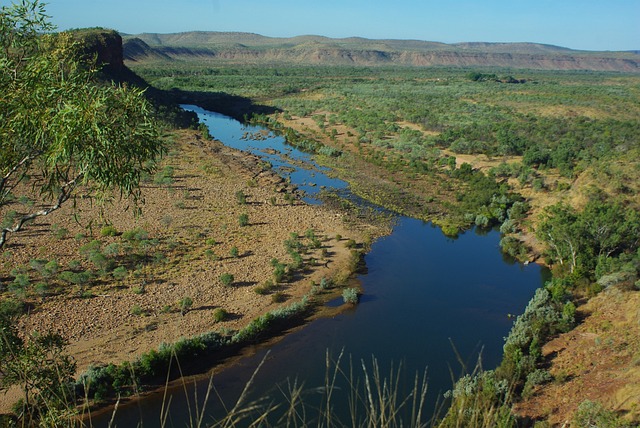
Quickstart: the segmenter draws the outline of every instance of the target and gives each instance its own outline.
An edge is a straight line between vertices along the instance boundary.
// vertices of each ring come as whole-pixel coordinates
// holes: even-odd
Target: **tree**
[[[15,322],[17,311],[7,311],[4,306],[0,311],[0,391],[4,391],[13,385],[20,385],[24,396],[21,419],[28,424],[49,415],[60,415],[65,412],[69,412],[66,417],[73,417],[75,406],[75,398],[73,388],[73,377],[76,367],[75,362],[68,356],[62,353],[66,342],[58,333],[51,333],[41,335],[34,333],[25,340],[18,333]]]
[[[30,221],[53,212],[75,196],[79,190],[100,200],[107,197],[116,189],[121,197],[130,198],[137,208],[140,200],[139,181],[142,174],[151,172],[153,159],[162,154],[163,148],[151,116],[151,110],[142,90],[100,82],[97,77],[98,67],[80,60],[79,43],[68,33],[53,33],[40,0],[21,0],[21,3],[2,8],[0,12],[0,249],[5,243],[9,234],[21,231]]]
[[[564,204],[557,204],[546,208],[541,222],[537,231],[538,237],[549,245],[551,254],[554,259],[558,261],[560,265],[568,265],[571,273],[573,273],[578,264],[578,256],[582,248],[584,236],[582,234],[582,228],[578,220],[580,215],[571,207]]]

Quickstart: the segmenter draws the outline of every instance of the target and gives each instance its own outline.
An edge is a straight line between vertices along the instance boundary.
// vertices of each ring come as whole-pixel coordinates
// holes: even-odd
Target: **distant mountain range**
[[[477,42],[449,44],[415,40],[378,40],[354,37],[338,39],[316,36],[301,36],[289,38],[273,38],[251,33],[227,32],[189,32],[169,34],[146,33],[137,35],[123,35],[125,61],[215,60],[231,62],[285,64],[382,66],[387,65],[422,66],[498,67],[522,69],[616,71],[625,72],[640,72],[640,55],[638,51],[616,52],[581,51],[550,45],[531,43],[491,43]]]

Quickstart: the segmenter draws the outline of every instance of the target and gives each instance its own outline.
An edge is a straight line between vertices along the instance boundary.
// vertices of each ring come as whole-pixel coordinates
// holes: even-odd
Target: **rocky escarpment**
[[[74,37],[79,41],[81,54],[84,57],[89,60],[95,59],[96,63],[104,69],[102,70],[112,73],[120,73],[125,69],[124,62],[122,37],[116,31],[103,29],[87,29],[77,30],[73,32]]]
[[[145,34],[127,37],[124,46],[125,59],[132,61],[201,59],[237,62],[334,65],[387,66],[391,65],[412,66],[495,67],[548,70],[578,70],[640,72],[640,56],[631,52],[599,52],[577,51],[556,46],[527,43],[469,43],[449,44],[408,40],[372,40],[359,38],[333,39],[316,36],[304,36],[292,38],[270,38],[254,34],[238,33],[195,32],[175,34]]]

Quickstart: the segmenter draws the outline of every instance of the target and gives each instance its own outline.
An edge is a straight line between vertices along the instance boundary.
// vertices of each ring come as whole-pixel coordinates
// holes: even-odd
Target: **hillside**
[[[290,38],[273,38],[251,33],[213,32],[190,32],[171,34],[146,34],[124,36],[124,58],[130,61],[187,60],[192,59],[260,63],[280,63],[314,65],[345,65],[378,66],[392,65],[413,66],[493,67],[550,70],[578,70],[640,72],[640,56],[632,52],[602,52],[578,51],[556,46],[531,43],[463,43],[451,44],[414,40],[377,40],[354,37],[350,38],[336,39],[319,36],[301,36]]]

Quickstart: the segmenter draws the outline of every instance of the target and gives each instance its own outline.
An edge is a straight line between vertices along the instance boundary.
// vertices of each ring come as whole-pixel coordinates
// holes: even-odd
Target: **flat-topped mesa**
[[[403,66],[426,67],[435,66],[458,67],[494,67],[518,69],[611,71],[640,73],[640,55],[631,51],[626,52],[584,51],[536,43],[459,43],[451,44],[413,40],[379,40],[356,38],[335,39],[317,36],[301,36],[289,38],[272,38],[249,33],[203,32],[189,32],[173,34],[142,34],[125,36],[124,51],[125,58],[130,61],[203,60],[214,60],[257,63],[264,63],[367,66]]]

